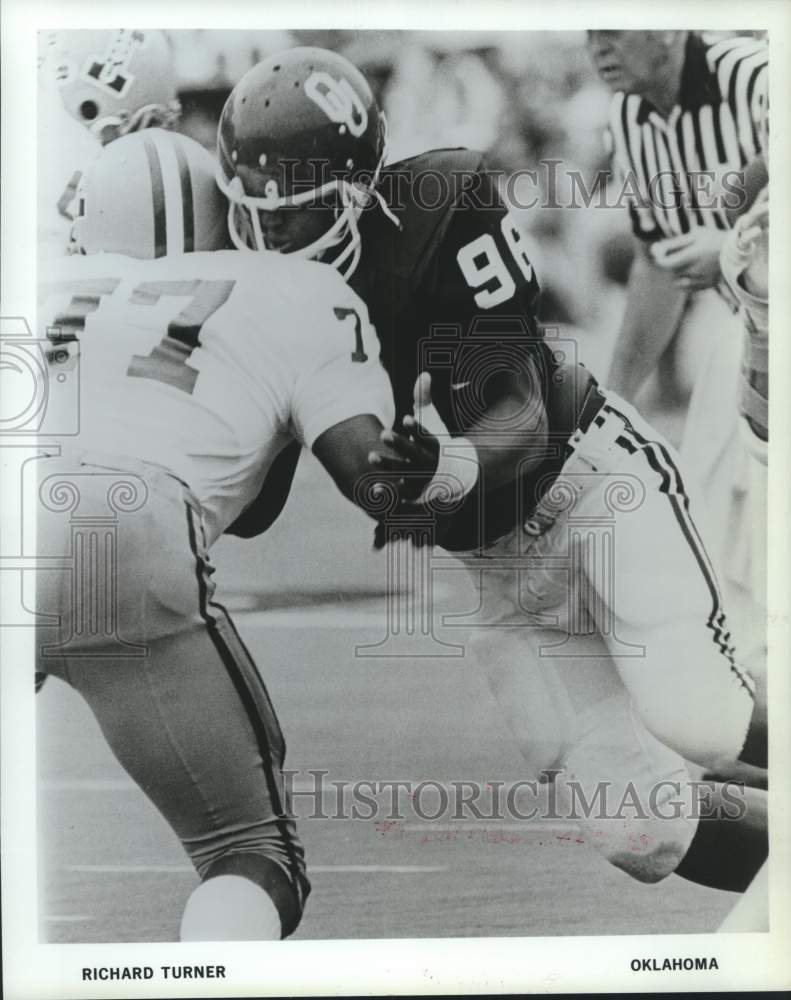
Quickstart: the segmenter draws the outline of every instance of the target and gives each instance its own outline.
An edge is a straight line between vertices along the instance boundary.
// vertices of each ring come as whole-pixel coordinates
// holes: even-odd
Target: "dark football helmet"
[[[357,221],[362,210],[376,196],[375,187],[385,154],[386,122],[364,77],[350,62],[333,52],[313,47],[296,47],[271,56],[248,71],[234,88],[223,109],[218,130],[218,185],[229,200],[228,229],[237,249],[278,249],[267,245],[259,213],[312,204],[333,207],[334,221],[324,233],[308,245],[291,251],[307,258],[324,258],[348,277],[357,265],[361,248]],[[255,191],[249,190],[251,171],[255,177]]]

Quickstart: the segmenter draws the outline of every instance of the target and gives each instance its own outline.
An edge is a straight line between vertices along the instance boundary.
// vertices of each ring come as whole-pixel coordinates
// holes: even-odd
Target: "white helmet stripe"
[[[179,254],[184,252],[184,225],[182,191],[179,166],[174,149],[174,145],[161,131],[151,131],[159,157],[163,181],[167,239],[166,244],[168,254]]]

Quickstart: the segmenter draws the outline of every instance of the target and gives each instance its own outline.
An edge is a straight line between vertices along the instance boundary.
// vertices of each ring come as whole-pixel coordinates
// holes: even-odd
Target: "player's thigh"
[[[616,516],[613,533],[611,586],[603,592],[595,567],[585,567],[590,591],[598,594],[591,607],[621,676],[648,728],[659,738],[690,759],[705,765],[725,755],[739,756],[752,709],[752,681],[737,661],[719,585],[695,513],[695,501],[685,491],[683,479],[667,451],[666,490],[659,489],[651,470],[645,473],[645,495],[640,506]],[[666,461],[658,451],[656,461]]]
[[[198,610],[198,588],[194,558],[189,545],[188,512],[183,486],[175,479],[152,469],[150,479],[141,474],[62,460],[39,463],[39,504],[36,514],[36,551],[41,564],[35,574],[39,669],[57,673],[64,670],[57,653],[106,652],[121,655],[138,655],[148,640],[186,628]]]
[[[475,626],[470,629],[467,650],[494,696],[502,717],[517,741],[533,775],[556,764],[561,754],[575,740],[577,715],[623,686],[602,637],[593,629],[581,636],[571,635],[571,587],[576,586],[568,574],[568,528],[559,520],[541,534],[527,534],[519,527],[487,549],[485,560],[472,554],[461,556],[479,594]]]
[[[476,627],[470,647],[477,665],[497,703],[501,716],[515,738],[533,776],[556,765],[568,748],[579,737],[579,718],[600,702],[624,688],[602,639],[596,634],[587,636],[584,643],[570,641],[568,633],[563,629],[527,624],[524,618],[508,627]]]
[[[293,823],[284,819],[286,804],[280,769],[282,762],[282,739],[277,722],[256,707],[261,679],[244,675],[233,655],[205,625],[197,625],[186,631],[150,643],[145,659],[110,662],[85,658],[69,662],[69,681],[86,698],[116,758],[167,819],[200,872],[227,851],[259,850],[275,857],[287,870],[292,864]]]

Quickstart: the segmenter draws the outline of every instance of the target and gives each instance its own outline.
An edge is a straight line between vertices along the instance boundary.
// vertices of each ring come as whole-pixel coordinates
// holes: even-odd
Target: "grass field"
[[[302,460],[296,489],[282,518],[265,538],[250,542],[222,541],[215,550],[219,588],[261,669],[280,716],[288,744],[287,767],[298,772],[297,790],[311,768],[329,771],[327,780],[519,780],[522,763],[482,679],[464,657],[359,658],[354,646],[378,641],[385,633],[385,560],[371,552],[369,524],[334,492],[312,460]],[[313,887],[298,938],[414,937],[708,932],[715,929],[735,900],[731,894],[700,888],[673,876],[656,886],[640,885],[610,866],[562,822],[478,820],[423,822],[415,817],[392,824],[364,820],[308,818],[312,800],[300,796],[296,804]],[[197,880],[171,830],[111,757],[93,720],[79,698],[61,682],[51,681],[38,696],[42,913],[42,938],[51,942],[175,941],[182,903]],[[447,572],[439,593],[441,606],[471,600],[462,573]]]

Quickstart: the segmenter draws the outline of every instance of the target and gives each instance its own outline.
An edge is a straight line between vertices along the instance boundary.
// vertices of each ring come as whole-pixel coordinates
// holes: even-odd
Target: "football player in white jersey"
[[[37,668],[64,679],[85,697],[119,761],[169,821],[202,878],[183,910],[181,940],[247,940],[286,937],[298,924],[309,886],[282,779],[284,743],[264,682],[226,611],[216,600],[208,549],[260,488],[273,458],[293,439],[312,449],[344,494],[374,515],[378,499],[365,489],[368,454],[393,418],[392,394],[365,306],[331,267],[272,253],[202,252],[223,244],[225,228],[209,154],[184,136],[148,129],[109,145],[81,183],[75,235],[83,255],[61,258],[41,288],[39,325],[53,343],[53,379],[60,363],[81,366],[80,432],[73,442],[37,462],[40,503],[36,551],[58,568],[37,572],[37,610],[49,618],[36,631]]]
[[[160,31],[114,29],[51,31],[39,33],[39,104],[38,181],[39,256],[61,255],[67,250],[74,210],[73,203],[80,176],[98,155],[102,146],[129,132],[149,127],[172,127],[180,116],[173,54],[167,36]]]

